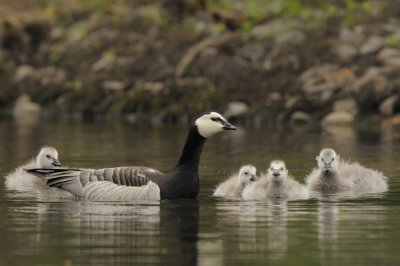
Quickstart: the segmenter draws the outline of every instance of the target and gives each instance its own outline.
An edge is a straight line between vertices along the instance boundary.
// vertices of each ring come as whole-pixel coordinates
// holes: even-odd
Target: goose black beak
[[[253,174],[250,178],[250,181],[253,182],[258,178],[254,175]]]
[[[225,121],[223,125],[223,129],[226,130],[236,130],[236,127],[229,123],[230,122]]]
[[[278,173],[273,173],[272,175],[276,177],[280,176],[280,174]]]
[[[52,165],[55,166],[59,167],[60,165],[61,167],[61,164],[59,160],[57,159],[53,159]]]

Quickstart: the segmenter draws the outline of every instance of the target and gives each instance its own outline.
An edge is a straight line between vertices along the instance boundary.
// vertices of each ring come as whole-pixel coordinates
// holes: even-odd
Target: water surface
[[[297,130],[241,129],[235,132],[225,132],[208,140],[205,146],[200,167],[201,189],[198,199],[149,202],[105,203],[43,197],[34,193],[24,193],[7,190],[0,181],[0,265],[129,265],[136,264],[163,265],[167,264],[184,265],[400,265],[400,163],[400,136],[389,130],[361,132],[350,129],[335,129],[318,131]],[[35,155],[42,145],[53,145],[59,150],[62,163],[69,166],[94,168],[127,165],[146,165],[165,171],[173,167],[178,158],[187,133],[186,127],[170,126],[157,128],[113,122],[61,122],[23,123],[1,120],[0,125],[0,174],[3,176]],[[264,172],[269,160],[280,158],[285,160],[290,172],[301,182],[315,164],[314,158],[322,147],[333,147],[346,159],[356,160],[365,165],[384,171],[390,178],[390,190],[386,193],[348,199],[328,198],[320,200],[313,199],[294,202],[248,202],[216,199],[210,196],[214,187],[231,173],[238,170],[242,164],[251,163]]]

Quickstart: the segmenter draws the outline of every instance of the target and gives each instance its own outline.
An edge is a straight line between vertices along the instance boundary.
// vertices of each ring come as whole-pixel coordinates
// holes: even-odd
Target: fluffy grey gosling
[[[13,172],[6,175],[5,179],[6,179],[5,183],[8,189],[13,189],[23,191],[35,191],[46,188],[45,183],[42,179],[28,173],[24,171],[24,169],[35,168],[39,168],[50,169],[58,167],[62,165],[58,159],[58,153],[56,149],[52,147],[42,147],[36,158],[21,166],[15,169]]]
[[[272,161],[268,170],[268,176],[271,181],[268,185],[266,191],[266,198],[273,199],[284,199],[291,200],[306,199],[308,196],[308,192],[305,186],[301,184],[288,175],[288,171],[284,162],[279,160]]]
[[[313,169],[311,173],[306,177],[306,183],[309,190],[317,191],[322,192],[331,192],[347,191],[352,189],[352,182],[347,178],[341,175],[339,170],[340,162],[340,157],[333,149],[327,148],[322,150],[316,158],[318,168]]]
[[[243,190],[246,186],[257,179],[256,172],[256,168],[251,165],[242,166],[238,174],[233,175],[228,179],[218,185],[214,192],[213,196],[220,197],[240,197]]]

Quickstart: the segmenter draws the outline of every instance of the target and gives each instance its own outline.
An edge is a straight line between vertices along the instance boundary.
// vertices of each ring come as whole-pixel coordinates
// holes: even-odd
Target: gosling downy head
[[[272,181],[275,182],[280,182],[284,181],[287,177],[288,173],[288,170],[287,170],[284,162],[280,160],[276,160],[272,161],[268,170],[268,174]]]
[[[59,160],[58,159],[58,153],[56,149],[52,147],[43,147],[37,156],[36,160],[38,168],[53,168],[61,166],[61,164]]]
[[[339,163],[339,155],[332,149],[328,148],[327,149],[323,149],[320,153],[316,158],[318,164],[318,168],[326,175],[330,175],[335,173],[337,170]]]
[[[237,128],[232,125],[224,118],[218,113],[214,112],[204,114],[195,121],[195,125],[197,126],[199,134],[205,138],[207,138],[214,135],[215,134],[224,130],[237,130],[235,129]]]
[[[244,165],[246,166],[242,166],[239,172],[238,178],[238,182],[242,185],[246,185],[256,180],[257,178],[256,173],[256,169],[254,166],[250,165]]]

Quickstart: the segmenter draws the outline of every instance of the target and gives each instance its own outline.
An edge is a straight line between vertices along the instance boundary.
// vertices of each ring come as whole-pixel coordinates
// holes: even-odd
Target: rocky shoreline
[[[92,117],[101,116],[122,117],[131,122],[147,120],[157,123],[187,122],[193,117],[206,110],[216,110],[243,123],[264,124],[288,123],[293,125],[316,124],[352,125],[363,118],[389,119],[393,125],[399,127],[400,93],[400,13],[395,10],[396,1],[389,1],[387,5],[361,12],[358,19],[350,25],[343,24],[343,16],[336,14],[324,17],[320,24],[314,25],[300,18],[274,18],[243,31],[217,30],[221,27],[215,22],[197,22],[196,26],[162,24],[158,19],[160,10],[155,7],[144,9],[127,9],[103,13],[81,9],[68,11],[69,19],[47,18],[25,20],[14,18],[2,19],[0,59],[0,109],[9,114],[14,107],[14,114],[24,109],[24,103],[32,104],[25,98],[17,111],[15,103],[20,95],[28,95],[41,111],[49,116],[62,113],[78,117]],[[198,25],[203,25],[201,30],[195,30]]]

